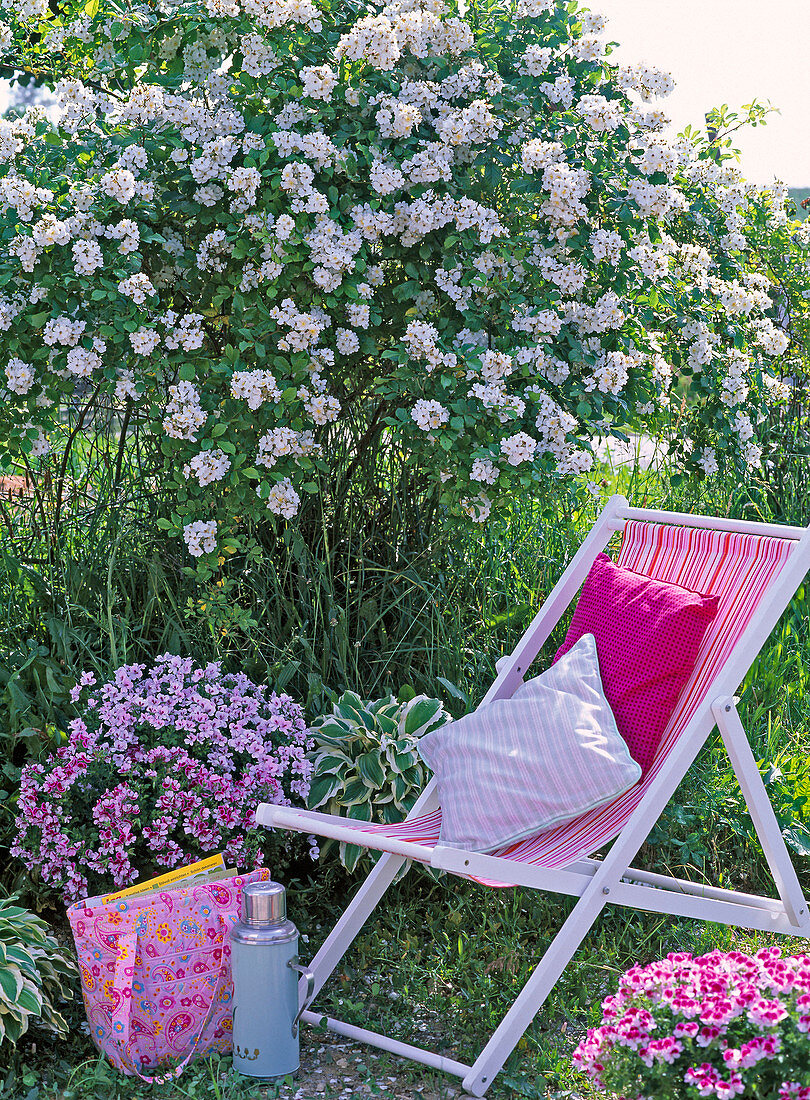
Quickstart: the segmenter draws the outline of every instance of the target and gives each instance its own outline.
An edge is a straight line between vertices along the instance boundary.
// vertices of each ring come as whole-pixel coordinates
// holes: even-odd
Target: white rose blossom
[[[547,0],[518,0],[503,56],[489,56],[468,21],[440,0],[408,0],[358,12],[337,39],[311,0],[205,0],[173,20],[132,78],[120,63],[133,27],[146,28],[145,15],[134,10],[116,27],[87,13],[43,32],[43,48],[57,59],[71,42],[85,47],[91,81],[56,73],[56,131],[41,107],[0,121],[0,212],[8,229],[1,260],[0,329],[11,343],[5,373],[9,424],[26,407],[45,409],[100,388],[104,397],[141,403],[162,431],[190,555],[213,553],[228,511],[264,508],[288,521],[298,514],[311,466],[323,471],[380,416],[386,441],[403,449],[450,506],[482,524],[513,486],[548,475],[578,478],[594,463],[591,440],[602,425],[622,430],[659,415],[683,388],[710,426],[679,442],[684,462],[710,475],[725,461],[755,467],[762,461],[761,416],[793,392],[781,357],[798,352],[759,254],[755,212],[784,253],[810,249],[810,230],[791,228],[785,187],[753,188],[732,162],[716,161],[689,139],[668,137],[658,99],[673,90],[672,76],[645,64],[617,67],[606,52],[604,17]],[[12,50],[21,25],[35,28],[48,12],[45,0],[21,0],[0,31],[0,48]],[[65,176],[50,182],[38,165],[64,135]],[[193,518],[203,499],[218,509],[219,521]],[[260,470],[259,504],[243,487]],[[305,34],[307,62],[288,69]]]

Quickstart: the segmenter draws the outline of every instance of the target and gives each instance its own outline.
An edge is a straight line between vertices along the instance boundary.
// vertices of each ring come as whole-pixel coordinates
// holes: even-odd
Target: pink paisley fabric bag
[[[176,1077],[195,1055],[231,1051],[233,994],[228,929],[238,919],[241,885],[270,878],[269,870],[259,869],[244,876],[138,897],[126,898],[104,904],[100,898],[90,898],[67,909],[81,968],[83,996],[93,1042],[121,1072],[151,1081],[148,1072],[158,1070]]]

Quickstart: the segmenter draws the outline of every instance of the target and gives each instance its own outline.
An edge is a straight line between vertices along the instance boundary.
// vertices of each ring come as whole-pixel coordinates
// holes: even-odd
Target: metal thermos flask
[[[297,962],[298,931],[286,917],[286,890],[280,883],[264,881],[246,884],[243,888],[241,902],[241,919],[230,930],[231,962],[234,987],[233,1040],[233,1065],[241,1074],[263,1078],[279,1078],[296,1072],[299,1067],[299,1042],[298,1025],[301,1014],[312,999],[314,988],[314,975]],[[299,974],[307,980],[306,996],[299,1010]]]

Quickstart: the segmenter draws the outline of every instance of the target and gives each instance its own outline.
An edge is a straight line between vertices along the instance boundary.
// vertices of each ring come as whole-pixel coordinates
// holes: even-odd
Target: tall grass
[[[74,438],[33,481],[33,491],[26,501],[0,505],[7,533],[0,549],[0,662],[18,664],[33,643],[43,647],[67,678],[87,666],[103,675],[122,662],[146,660],[165,650],[216,659],[296,695],[313,714],[324,708],[331,693],[350,688],[370,697],[396,691],[405,684],[433,693],[443,680],[456,708],[478,700],[493,674],[496,658],[509,651],[589,528],[602,500],[582,499],[563,485],[550,484],[542,497],[516,498],[497,519],[480,527],[452,522],[413,489],[404,463],[386,472],[387,487],[372,499],[344,488],[309,501],[300,523],[259,530],[260,553],[235,563],[236,590],[228,595],[243,611],[240,627],[215,630],[207,606],[216,593],[198,591],[183,546],[160,531],[155,521],[170,507],[160,492],[159,468],[148,468],[134,438],[122,448],[119,437],[86,435]],[[600,465],[594,479],[601,495],[622,491],[633,503],[768,519],[770,487],[671,478],[663,460],[649,467]],[[547,648],[560,641],[558,629]]]

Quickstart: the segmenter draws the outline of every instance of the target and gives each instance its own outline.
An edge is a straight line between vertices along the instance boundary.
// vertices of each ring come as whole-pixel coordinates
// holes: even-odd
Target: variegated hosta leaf
[[[417,753],[413,751],[409,752],[396,753],[393,766],[395,771],[398,775],[404,775],[410,772],[418,759]]]
[[[22,935],[27,942],[35,933],[39,933],[41,939],[45,939],[41,920],[22,907],[11,905],[4,905],[0,914],[0,935],[7,931],[16,931],[18,935]],[[19,927],[16,922],[19,917],[28,914],[28,919],[24,928]]]
[[[46,1010],[43,1005],[43,1013],[41,1019],[42,1025],[58,1035],[65,1035],[68,1031],[68,1025],[66,1020],[63,1015],[51,1006]]]
[[[325,775],[314,775],[311,781],[308,795],[307,804],[310,809],[318,809],[342,787],[340,776],[327,774]]]
[[[348,736],[352,734],[356,727],[356,722],[332,715],[313,721],[311,730],[317,744],[327,746],[331,744],[340,747]]]
[[[379,790],[385,785],[385,775],[380,758],[380,752],[371,751],[359,756],[357,760],[357,770],[362,781],[373,790]]]
[[[395,776],[393,791],[395,804],[401,809],[403,809],[403,804],[405,799],[410,791],[410,786],[402,775]]]
[[[18,995],[17,1002],[24,1010],[34,1015],[40,1015],[42,1008],[42,998],[41,993],[34,983],[26,981],[24,987]]]
[[[351,873],[356,867],[358,862],[364,854],[365,849],[357,845],[341,842],[340,847],[340,858],[341,862],[346,869]]]
[[[403,816],[401,808],[396,805],[392,797],[392,801],[382,807],[382,822],[390,824],[401,821]]]
[[[0,992],[6,1003],[13,1004],[16,1002],[23,988],[23,976],[18,966],[5,966],[0,971]]]
[[[402,731],[406,736],[417,739],[430,729],[442,724],[447,720],[440,701],[423,696],[417,696],[405,705],[405,711],[400,724]]]
[[[361,699],[353,693],[346,691],[336,705],[338,714],[342,717],[348,719],[369,730],[374,729],[374,717],[368,714]]]
[[[427,773],[418,756],[418,738],[449,719],[440,701],[421,695],[401,704],[393,696],[365,702],[354,692],[345,692],[333,706],[333,713],[315,721],[312,727],[317,749],[309,755],[314,767],[308,804],[312,810],[328,805],[330,812],[367,820],[390,822],[401,820],[413,805],[426,780]],[[340,859],[351,870],[363,856],[359,846],[340,844]]]
[[[353,762],[346,754],[333,748],[329,748],[313,755],[314,774],[340,774],[342,769],[352,766]]]
[[[368,821],[372,820],[372,806],[368,803],[359,803],[349,808],[347,816],[353,820]]]
[[[17,1042],[34,1021],[61,1035],[67,1032],[67,1024],[56,1004],[70,994],[70,979],[77,977],[77,968],[72,959],[48,933],[48,926],[39,918],[21,907],[11,904],[14,899],[0,900],[0,1045],[5,1041]]]
[[[371,796],[372,791],[360,778],[353,778],[345,786],[342,799],[343,804],[348,808],[360,803],[368,802]]]
[[[3,1019],[5,1036],[11,1043],[16,1044],[20,1038],[28,1030],[29,1014],[21,1011],[20,1014],[7,1014],[1,1018]]]
[[[25,948],[21,946],[7,946],[7,951],[6,962],[8,966],[17,966],[22,972],[26,973],[30,976],[35,976],[37,973],[36,948]]]

